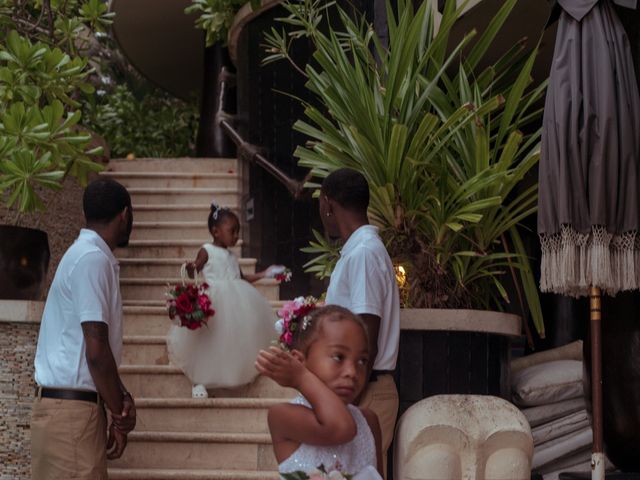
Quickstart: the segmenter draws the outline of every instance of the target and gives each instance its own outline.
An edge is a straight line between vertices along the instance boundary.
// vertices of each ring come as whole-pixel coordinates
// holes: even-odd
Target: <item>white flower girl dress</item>
[[[334,470],[354,476],[354,480],[383,480],[375,468],[376,462],[376,450],[374,438],[367,421],[359,408],[352,405],[347,406],[357,426],[357,434],[349,443],[333,446],[318,446],[302,444],[286,459],[280,463],[278,468],[280,473],[292,473],[298,471],[308,473],[313,472],[322,465],[328,473]],[[311,408],[310,404],[302,395],[298,395],[290,402],[297,405],[301,405]]]
[[[193,384],[201,384],[209,388],[226,388],[240,386],[250,382],[259,374],[253,365],[260,349],[267,349],[276,335],[273,327],[276,320],[275,312],[264,297],[249,283],[241,278],[240,269],[237,259],[229,250],[208,243],[203,246],[208,255],[208,260],[201,272],[205,281],[209,286],[209,294],[215,314],[206,325],[197,330],[191,330],[173,324],[167,336],[167,343],[170,362],[181,369]]]

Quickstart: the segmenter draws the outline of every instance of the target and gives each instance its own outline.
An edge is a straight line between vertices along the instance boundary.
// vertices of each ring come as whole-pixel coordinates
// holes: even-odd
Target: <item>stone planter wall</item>
[[[31,407],[34,396],[35,383],[33,377],[33,362],[43,302],[11,301],[0,301],[0,466],[0,480],[27,480],[31,478],[30,463],[30,435],[29,431]]]
[[[498,396],[510,400],[509,371],[510,339],[521,334],[521,321],[519,316],[491,311],[440,309],[402,309],[400,347],[396,377],[400,400],[400,414],[417,401],[437,394],[473,394]]]

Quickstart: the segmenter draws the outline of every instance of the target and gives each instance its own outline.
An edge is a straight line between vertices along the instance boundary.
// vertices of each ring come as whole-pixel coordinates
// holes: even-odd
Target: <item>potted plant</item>
[[[91,31],[101,31],[111,20],[105,4],[96,0],[31,5],[18,3],[0,8],[0,24],[5,32],[0,43],[0,196],[5,208],[16,212],[14,223],[18,223],[21,214],[46,208],[41,199],[43,189],[60,190],[67,175],[85,183],[88,173],[102,169],[90,156],[101,153],[102,147],[92,147],[92,135],[80,126],[79,95],[95,91],[87,79],[93,70],[86,52],[91,45]],[[47,234],[39,230],[3,224],[0,228],[0,282],[3,286],[0,298],[39,298],[49,259]]]
[[[411,1],[398,1],[397,12],[388,5],[388,47],[365,20],[357,20],[341,9],[316,0],[283,4],[290,15],[283,20],[289,31],[274,29],[267,35],[267,62],[288,59],[290,43],[302,37],[313,45],[314,54],[305,67],[295,66],[307,76],[307,88],[315,99],[305,104],[305,119],[297,122],[294,128],[310,137],[306,144],[297,148],[295,155],[319,180],[337,168],[349,167],[363,172],[371,187],[370,217],[377,226],[403,281],[402,294],[406,309],[403,315],[414,323],[440,323],[438,329],[449,330],[447,323],[464,319],[462,330],[490,331],[485,327],[495,321],[479,310],[499,310],[509,298],[506,280],[512,277],[523,293],[539,333],[544,334],[537,290],[519,230],[521,222],[536,211],[537,184],[523,187],[521,183],[538,162],[540,134],[538,121],[545,82],[532,88],[531,73],[537,49],[527,50],[524,41],[512,46],[494,63],[484,58],[517,0],[507,0],[481,36],[471,31],[455,46],[449,45],[451,29],[463,10],[455,1],[446,1],[438,28],[431,2],[424,2],[415,12]],[[508,396],[508,342],[486,340],[481,347],[470,338],[447,343],[450,332],[404,332],[401,341],[400,369],[424,368],[424,384],[419,386],[413,369],[404,381],[400,372],[399,385],[402,403],[404,386],[415,395],[434,393],[493,393]],[[485,385],[475,392],[471,383],[457,382],[455,368],[430,370],[429,362],[443,360],[437,357],[458,349],[461,358],[472,359],[476,347],[485,364],[465,365],[459,369],[462,378],[470,371],[495,368],[497,379],[495,385]],[[309,250],[321,255],[309,264],[310,269],[329,275],[334,258],[330,245],[318,241]],[[441,372],[449,392],[429,390]],[[330,26],[324,20],[332,7]]]

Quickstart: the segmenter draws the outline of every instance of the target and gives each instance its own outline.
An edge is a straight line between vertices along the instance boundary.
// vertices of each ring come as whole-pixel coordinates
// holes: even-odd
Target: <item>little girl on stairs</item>
[[[301,471],[310,474],[322,466],[326,472],[336,471],[365,480],[381,479],[378,473],[382,464],[380,451],[381,437],[378,419],[372,411],[358,408],[352,404],[360,395],[365,384],[369,354],[366,328],[361,319],[346,309],[338,306],[327,306],[313,311],[302,319],[297,319],[295,328],[288,327],[294,336],[288,352],[275,347],[259,353],[255,367],[264,375],[271,378],[282,386],[296,388],[300,393],[293,401],[270,407],[268,421],[275,454],[281,474]]]
[[[202,272],[205,281],[209,286],[209,294],[215,313],[206,326],[194,331],[173,325],[167,337],[168,352],[171,363],[181,369],[194,385],[192,394],[194,398],[208,397],[206,388],[229,388],[250,383],[257,375],[253,362],[259,350],[269,346],[275,335],[273,326],[276,317],[273,309],[267,301],[250,283],[266,277],[272,277],[284,269],[280,266],[272,266],[262,272],[243,276],[236,258],[228,249],[237,243],[239,234],[239,220],[231,210],[212,204],[208,219],[208,226],[214,243],[206,243],[200,249],[194,262],[187,264],[187,270],[191,278],[197,272]]]

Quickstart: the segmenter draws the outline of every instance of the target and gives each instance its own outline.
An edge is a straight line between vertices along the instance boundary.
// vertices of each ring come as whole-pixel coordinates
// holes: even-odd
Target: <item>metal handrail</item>
[[[218,108],[215,117],[216,124],[220,126],[230,140],[234,142],[237,148],[237,154],[240,159],[254,163],[263,169],[287,188],[287,189],[295,199],[300,199],[305,191],[304,184],[307,179],[301,182],[290,177],[271,162],[261,153],[264,149],[245,140],[235,128],[232,123],[236,117],[224,111],[224,100],[228,83],[233,83],[235,76],[224,67],[222,67],[219,75]]]

